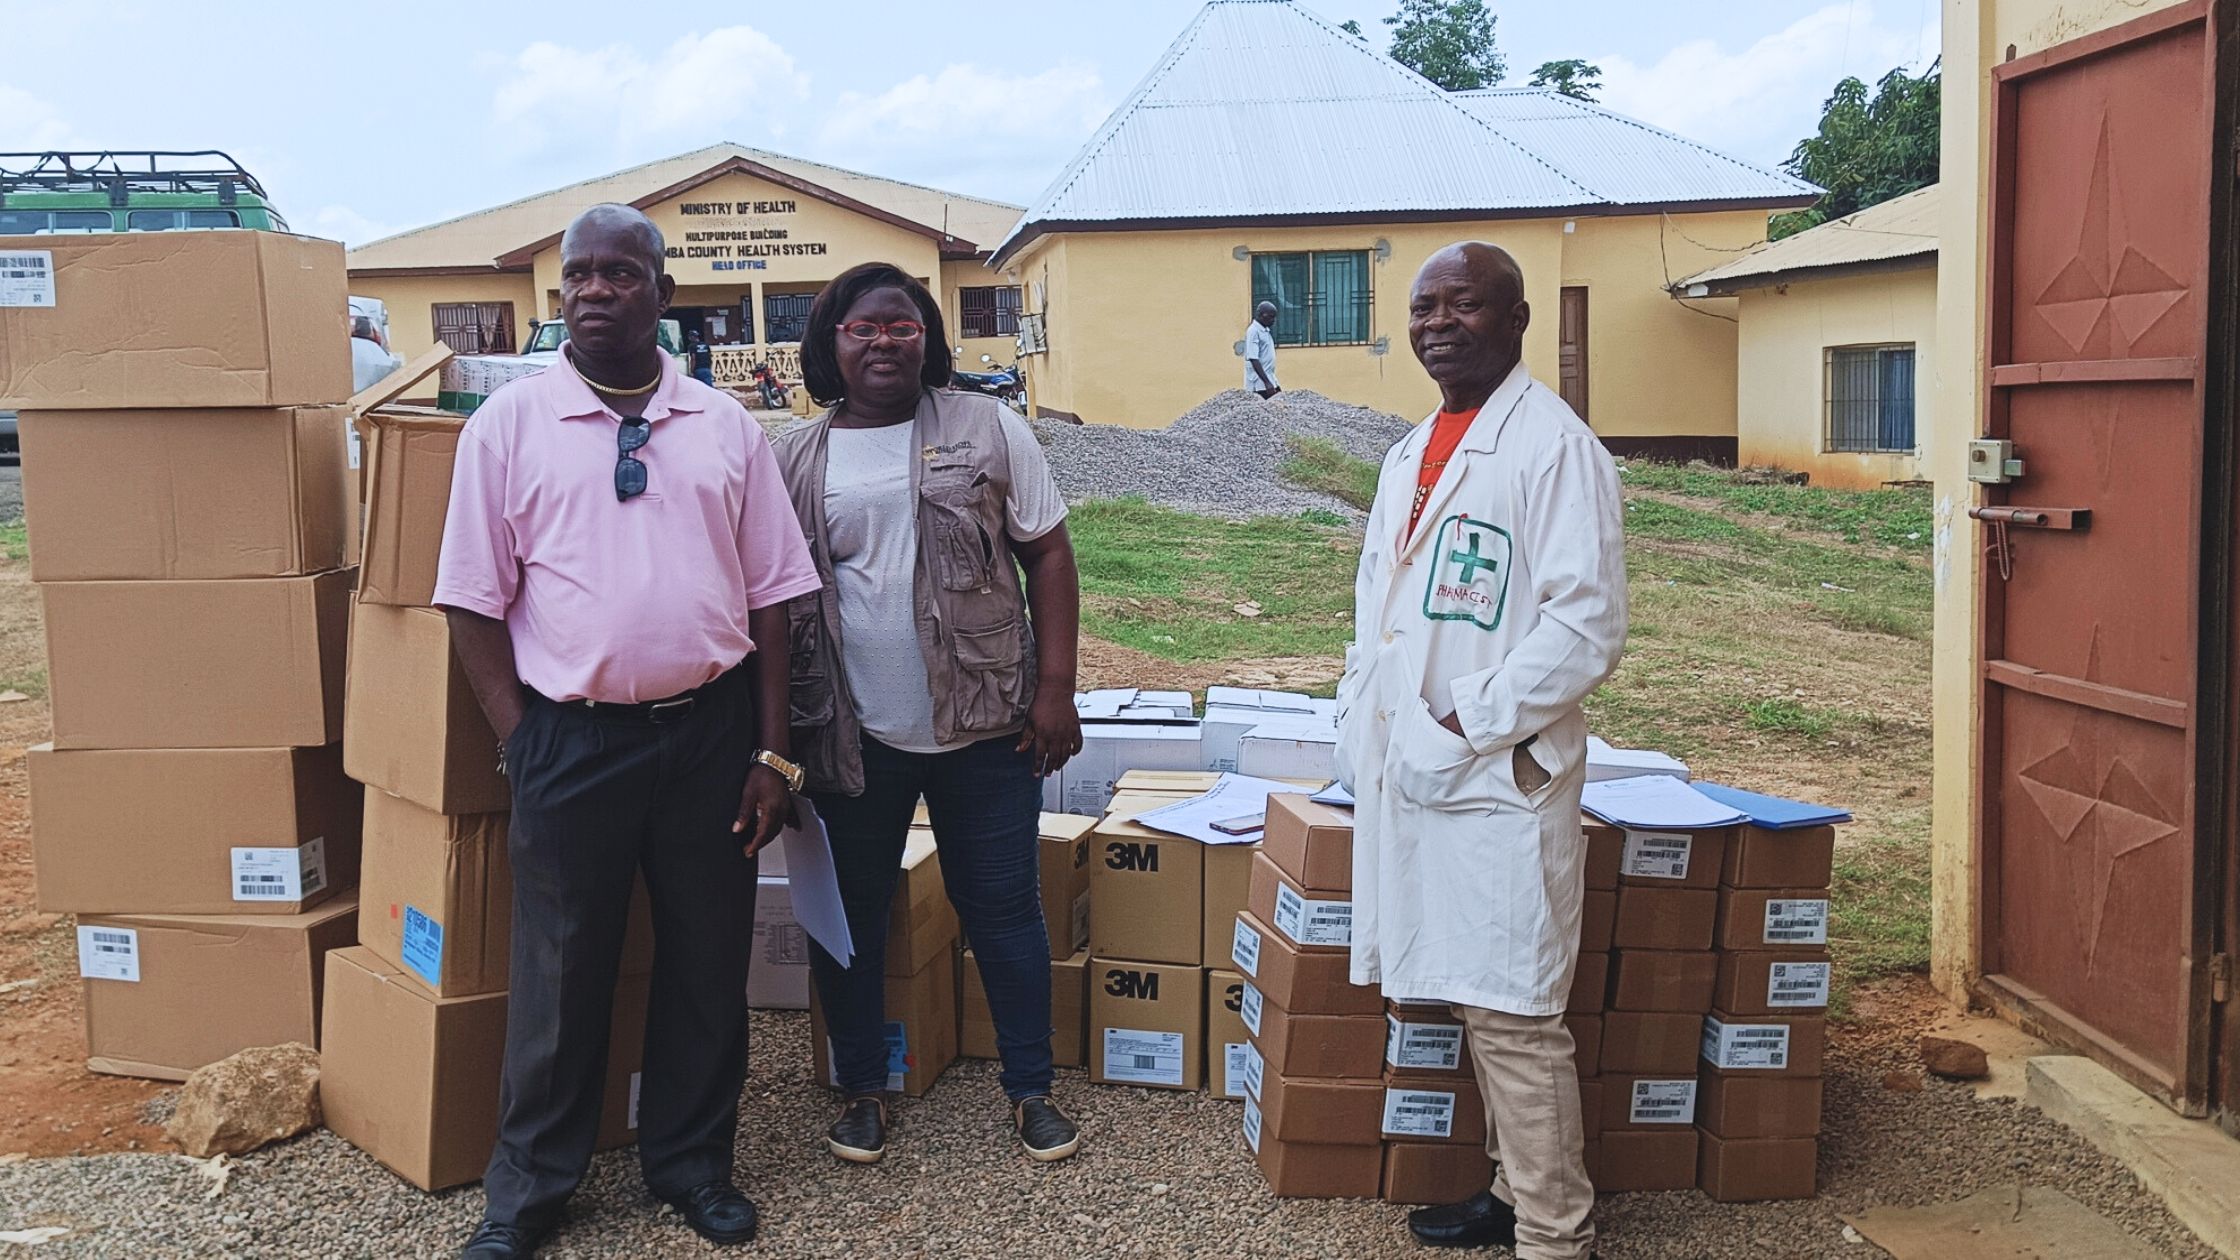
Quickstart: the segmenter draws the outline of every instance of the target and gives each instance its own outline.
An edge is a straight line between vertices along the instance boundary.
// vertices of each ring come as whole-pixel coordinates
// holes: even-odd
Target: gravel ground
[[[790,1257],[1355,1256],[1416,1253],[1402,1234],[1402,1209],[1377,1203],[1278,1201],[1268,1196],[1237,1135],[1238,1107],[1203,1096],[1089,1087],[1079,1073],[1062,1073],[1058,1094],[1086,1124],[1084,1154],[1061,1166],[1033,1166],[1011,1146],[992,1064],[964,1062],[925,1100],[901,1104],[891,1159],[874,1169],[840,1165],[817,1142],[829,1104],[807,1081],[805,1016],[757,1014],[756,1055],[739,1142],[741,1181],[764,1210],[763,1242],[747,1254]],[[1799,1203],[1719,1206],[1692,1192],[1605,1197],[1598,1208],[1603,1257],[1868,1257],[1874,1249],[1845,1241],[1838,1214],[1879,1203],[1926,1204],[2021,1180],[2062,1188],[2141,1240],[2141,1255],[2212,1258],[2122,1169],[2031,1107],[1978,1100],[1967,1089],[1931,1081],[1919,1092],[1886,1091],[1882,1074],[1903,1067],[1916,1022],[1847,1028],[1832,1046],[1820,1199]],[[425,1196],[324,1131],[240,1161],[218,1197],[183,1158],[127,1154],[0,1165],[0,1230],[54,1223],[74,1232],[31,1251],[42,1260],[120,1256],[391,1257],[447,1254],[472,1229],[482,1202],[478,1187]],[[629,1151],[602,1155],[548,1256],[614,1257],[716,1255],[644,1195]]]
[[[1261,515],[1293,515],[1313,509],[1359,520],[1363,513],[1337,499],[1283,483],[1273,473],[1289,454],[1287,440],[1291,435],[1328,439],[1358,457],[1377,461],[1411,426],[1400,417],[1335,401],[1308,390],[1287,391],[1268,401],[1239,389],[1218,394],[1162,430],[1041,421],[1034,426],[1047,447],[1055,479],[1069,502],[1134,495],[1162,504],[1232,519]]]

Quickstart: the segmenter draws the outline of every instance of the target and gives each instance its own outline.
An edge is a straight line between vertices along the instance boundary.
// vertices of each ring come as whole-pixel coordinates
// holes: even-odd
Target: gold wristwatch
[[[798,794],[802,789],[805,779],[805,771],[802,766],[767,749],[761,749],[753,753],[752,762],[775,770],[785,782],[790,793]]]

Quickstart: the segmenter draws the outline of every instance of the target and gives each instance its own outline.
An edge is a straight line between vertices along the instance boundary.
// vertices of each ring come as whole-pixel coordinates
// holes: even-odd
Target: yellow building
[[[1927,383],[1933,379],[1937,295],[1938,195],[1934,185],[1782,239],[1679,282],[1673,292],[1686,298],[1737,298],[1738,462],[1808,473],[1814,485],[1864,489],[1923,479],[1920,453],[1927,435]]]
[[[989,247],[1015,223],[1019,208],[722,143],[363,245],[348,254],[352,293],[382,299],[389,308],[393,349],[408,357],[441,341],[464,353],[513,353],[533,321],[555,318],[559,310],[559,238],[568,223],[588,205],[617,201],[643,209],[664,232],[677,292],[670,314],[715,346],[718,383],[744,384],[756,363],[769,361],[784,379],[798,381],[798,344],[809,301],[825,281],[858,262],[894,262],[935,291],[964,365],[977,369],[983,352],[1007,363],[1015,359],[1019,293],[984,269]]]
[[[1162,426],[1217,391],[1243,385],[1242,335],[1258,300],[1276,301],[1279,382],[1411,416],[1427,413],[1437,398],[1406,345],[1406,292],[1418,267],[1440,246],[1473,237],[1504,245],[1522,264],[1535,314],[1526,359],[1616,450],[1732,459],[1736,434],[1735,300],[1676,300],[1669,284],[1763,241],[1769,211],[1810,203],[1816,188],[1589,104],[1537,89],[1446,93],[1315,14],[1286,0],[1213,0],[998,246],[992,265],[1026,292],[1029,397],[1039,413],[1138,426]]]

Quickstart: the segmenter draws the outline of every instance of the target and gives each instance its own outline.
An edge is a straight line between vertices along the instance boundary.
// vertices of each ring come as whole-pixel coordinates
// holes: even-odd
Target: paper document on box
[[[784,829],[779,840],[784,852],[795,917],[803,929],[844,967],[852,960],[853,946],[840,893],[826,828],[809,799],[795,798],[801,825]]]
[[[1596,782],[1655,775],[1668,777],[1687,783],[1692,776],[1686,764],[1660,751],[1615,748],[1598,737],[1590,735],[1588,739],[1587,763],[1589,782]]]
[[[1354,796],[1343,782],[1334,780],[1330,784],[1310,796],[1310,800],[1316,803],[1336,807],[1353,807],[1356,803]]]
[[[1252,844],[1259,840],[1263,828],[1257,825],[1242,828],[1242,835],[1218,830],[1213,825],[1264,816],[1269,794],[1299,791],[1295,785],[1235,774],[1223,774],[1208,793],[1136,815],[1133,821],[1148,828],[1192,839],[1208,845]]]
[[[1642,829],[1696,829],[1726,827],[1745,821],[1747,816],[1698,792],[1688,784],[1660,775],[1588,783],[1583,790],[1582,808],[1591,815],[1614,826]]]

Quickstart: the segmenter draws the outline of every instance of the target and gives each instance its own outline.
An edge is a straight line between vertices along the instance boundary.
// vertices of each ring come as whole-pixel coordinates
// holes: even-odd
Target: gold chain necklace
[[[654,380],[643,386],[632,388],[617,388],[604,385],[590,377],[583,370],[571,351],[569,357],[571,365],[586,384],[598,392],[613,397],[629,397],[643,395],[651,392],[660,385],[662,377],[658,372]]]

